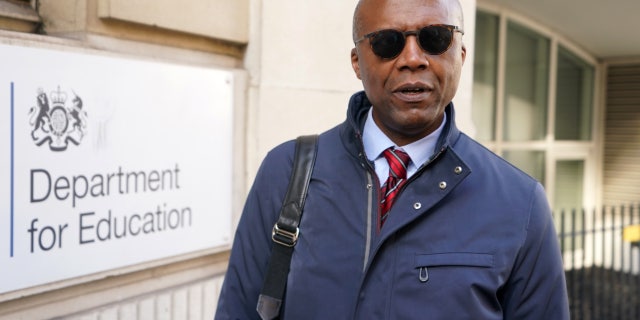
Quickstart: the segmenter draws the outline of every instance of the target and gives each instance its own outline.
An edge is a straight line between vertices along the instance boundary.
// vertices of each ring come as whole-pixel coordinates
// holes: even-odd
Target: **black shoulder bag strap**
[[[298,238],[299,232],[298,228],[303,210],[309,183],[316,157],[318,135],[297,137],[293,167],[286,195],[282,205],[279,218],[272,231],[273,246],[270,260],[261,293],[258,300],[257,310],[262,320],[275,319],[279,314],[282,303],[293,250]]]

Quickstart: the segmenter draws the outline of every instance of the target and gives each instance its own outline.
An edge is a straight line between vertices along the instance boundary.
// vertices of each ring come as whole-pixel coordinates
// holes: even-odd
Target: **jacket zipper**
[[[363,273],[365,272],[369,257],[371,246],[372,239],[373,217],[373,194],[374,190],[377,190],[374,184],[373,178],[371,172],[367,169],[366,176],[367,174],[368,198],[367,210],[366,229],[366,239],[363,266]]]

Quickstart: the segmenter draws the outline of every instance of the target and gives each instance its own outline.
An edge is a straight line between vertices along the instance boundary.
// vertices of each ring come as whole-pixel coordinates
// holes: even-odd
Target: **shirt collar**
[[[365,153],[370,161],[375,161],[381,154],[385,150],[390,147],[400,148],[408,154],[416,167],[419,167],[426,162],[435,151],[436,144],[447,120],[446,113],[440,126],[433,132],[427,136],[417,141],[411,143],[402,147],[395,145],[382,131],[373,120],[372,112],[373,108],[370,108],[365,123],[363,130],[363,141]]]

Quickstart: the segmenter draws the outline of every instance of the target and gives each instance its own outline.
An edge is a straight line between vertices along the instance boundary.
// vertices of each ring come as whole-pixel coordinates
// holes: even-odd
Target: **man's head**
[[[453,25],[463,30],[462,11],[458,0],[360,0],[355,10],[353,24],[353,34],[355,46],[351,53],[352,66],[358,78],[362,80],[365,91],[373,106],[374,121],[397,145],[404,145],[424,137],[435,130],[441,123],[446,105],[451,101],[457,89],[462,67],[466,54],[466,49],[462,42],[462,33],[448,27],[437,29],[427,29],[420,36],[424,40],[422,48],[418,41],[418,35],[410,32],[431,25]],[[364,36],[385,29],[392,29],[404,32],[410,31],[405,37],[404,47],[397,46],[388,46],[390,38],[386,38],[388,34],[376,39]],[[451,44],[446,51],[439,54],[432,54],[424,50],[432,51],[447,47],[446,34],[451,33]],[[427,41],[441,31],[446,37],[437,37],[442,43]],[[371,40],[380,42],[376,48],[378,55],[372,50]]]

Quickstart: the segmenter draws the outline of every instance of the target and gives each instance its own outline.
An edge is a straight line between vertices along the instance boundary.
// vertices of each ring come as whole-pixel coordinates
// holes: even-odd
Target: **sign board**
[[[630,225],[623,228],[623,239],[627,242],[636,243],[640,242],[640,225],[636,224],[637,225]]]
[[[233,74],[227,71],[110,57],[93,54],[14,46],[0,45],[0,293],[2,293],[196,251],[227,245],[231,242],[231,173],[233,90]]]

